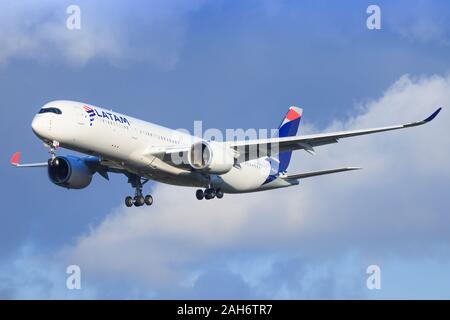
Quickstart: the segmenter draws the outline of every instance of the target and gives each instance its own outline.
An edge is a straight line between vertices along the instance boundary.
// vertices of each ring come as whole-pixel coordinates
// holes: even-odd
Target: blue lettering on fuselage
[[[126,118],[124,117],[120,117],[120,118],[122,122],[122,123],[126,123],[126,124],[130,125],[130,124]]]
[[[94,112],[95,110],[95,115],[101,118],[105,118],[109,120],[121,123],[130,125],[130,123],[127,119],[126,117],[120,116],[117,115],[109,112],[102,111],[100,112],[96,110],[98,109],[93,108]]]

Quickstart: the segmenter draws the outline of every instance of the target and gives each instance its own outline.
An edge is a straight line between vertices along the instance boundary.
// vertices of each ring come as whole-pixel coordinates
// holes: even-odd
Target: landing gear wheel
[[[125,199],[125,203],[127,207],[129,207],[133,206],[133,198],[131,196],[127,196]]]
[[[215,195],[215,190],[211,188],[210,189],[206,189],[205,192],[205,199],[208,200],[212,199],[214,198],[216,194]]]
[[[131,205],[133,205],[137,207],[143,206],[145,204],[150,205],[153,203],[153,199],[151,195],[148,195],[144,197],[143,195],[142,188],[143,190],[143,185],[149,181],[148,179],[144,179],[138,175],[130,175],[132,174],[128,175],[128,181],[135,190],[135,196],[132,198],[131,197],[127,197],[125,201],[125,205],[129,206],[130,202],[129,198],[131,199]]]
[[[134,199],[134,204],[136,207],[140,207],[140,206],[144,205],[145,201],[145,200],[143,196],[135,196]]]
[[[59,160],[60,159],[56,158],[51,159],[53,158],[49,159],[48,160],[48,165],[51,166],[58,166],[59,164]]]
[[[218,199],[222,199],[224,195],[223,191],[221,189],[217,189],[216,192],[216,196]]]
[[[147,195],[144,200],[145,204],[149,206],[152,205],[153,201],[153,197],[151,195]]]
[[[198,189],[196,192],[196,197],[198,200],[202,200],[203,199],[205,195],[203,191],[204,190]]]

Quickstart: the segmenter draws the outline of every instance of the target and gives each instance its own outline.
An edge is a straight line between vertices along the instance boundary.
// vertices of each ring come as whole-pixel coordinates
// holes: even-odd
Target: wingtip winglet
[[[19,152],[15,152],[11,158],[10,163],[11,161],[11,165],[16,166],[20,165],[19,164],[20,152],[18,151]]]
[[[425,122],[429,122],[433,120],[439,113],[442,109],[442,107],[440,107],[427,118],[423,121]]]

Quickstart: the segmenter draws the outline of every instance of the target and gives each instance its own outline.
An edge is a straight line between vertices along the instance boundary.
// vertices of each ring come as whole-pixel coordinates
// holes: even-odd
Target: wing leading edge
[[[280,138],[260,139],[255,140],[233,141],[226,142],[228,146],[236,150],[240,155],[246,158],[240,161],[246,161],[266,155],[286,151],[303,149],[310,153],[314,153],[314,147],[328,144],[337,143],[339,139],[363,135],[406,128],[423,125],[433,120],[443,108],[438,108],[437,110],[424,120],[400,125],[390,126],[359,130],[346,131],[298,136]],[[249,150],[256,151],[258,152],[249,152]]]

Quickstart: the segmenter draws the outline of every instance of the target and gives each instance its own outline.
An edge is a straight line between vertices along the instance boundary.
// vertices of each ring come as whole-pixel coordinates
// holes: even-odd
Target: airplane
[[[302,115],[303,109],[291,106],[272,138],[231,141],[211,141],[144,121],[106,109],[80,102],[63,100],[46,103],[34,117],[31,124],[32,130],[37,137],[43,141],[51,156],[47,162],[20,164],[20,152],[16,152],[11,159],[11,164],[17,168],[38,167],[46,167],[50,181],[58,186],[70,189],[82,189],[90,184],[95,173],[109,180],[108,172],[124,174],[134,190],[134,196],[126,196],[125,203],[126,207],[149,205],[153,204],[153,196],[143,194],[143,185],[151,180],[172,185],[200,188],[194,193],[198,200],[216,198],[221,199],[225,193],[244,193],[296,186],[303,179],[316,176],[360,169],[359,167],[347,167],[294,174],[287,173],[293,150],[303,150],[314,155],[316,147],[335,143],[344,138],[419,126],[432,121],[443,108],[439,108],[425,120],[399,125],[359,130],[304,135],[296,136]],[[57,156],[57,150],[61,147],[87,155],[82,157],[73,155]]]

